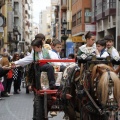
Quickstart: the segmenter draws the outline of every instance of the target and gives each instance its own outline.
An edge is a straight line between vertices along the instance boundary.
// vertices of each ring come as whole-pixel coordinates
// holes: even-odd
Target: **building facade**
[[[115,39],[116,35],[115,31],[116,23],[116,0],[108,1],[110,0],[93,0],[92,3],[92,5],[94,9],[92,9],[93,14],[92,18],[92,22],[95,22],[96,24],[97,39],[102,39],[104,36],[108,34],[112,34],[114,37]]]
[[[75,43],[74,50],[76,54],[80,45],[81,46],[84,42],[84,37],[83,37],[86,32],[90,31],[95,33],[95,24],[91,24],[91,0],[72,0],[72,36],[77,37],[78,37],[76,41],[74,41]]]
[[[120,15],[120,11],[119,9],[120,5],[120,1],[118,0],[92,0],[92,9],[93,7],[92,12],[93,14],[92,19],[92,23],[96,23],[96,33],[97,39],[101,39],[106,35],[111,35],[113,36],[115,41],[114,40],[114,45],[119,51],[120,49],[120,34],[119,30],[120,32],[120,26],[119,28],[120,21],[119,19]]]
[[[51,39],[51,7],[46,7],[46,10],[41,11],[39,15],[39,32],[44,34],[46,38],[47,39]]]

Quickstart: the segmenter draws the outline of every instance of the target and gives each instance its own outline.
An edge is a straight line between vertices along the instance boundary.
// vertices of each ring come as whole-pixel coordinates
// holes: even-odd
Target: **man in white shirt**
[[[41,39],[37,38],[38,39],[33,40],[31,44],[32,48],[33,48],[31,54],[25,57],[24,58],[14,62],[15,66],[16,65],[24,66],[31,63],[35,60],[36,61],[43,59],[54,59],[54,56],[52,54],[54,53],[50,50],[45,49],[41,46],[43,46],[43,41]],[[44,62],[40,62],[39,67],[40,65],[40,71],[44,71],[47,72],[49,83],[49,85],[51,89],[55,87],[55,82],[54,73],[54,69],[52,65],[46,62],[42,63]]]
[[[105,39],[106,41],[107,52],[110,54],[111,58],[115,59],[117,62],[119,59],[119,54],[117,50],[113,47],[114,41],[114,40],[113,36],[109,35],[107,35],[104,37],[104,41]]]

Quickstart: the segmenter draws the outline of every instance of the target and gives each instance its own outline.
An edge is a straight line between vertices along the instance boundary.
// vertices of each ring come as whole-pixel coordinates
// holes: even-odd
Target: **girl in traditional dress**
[[[86,44],[79,47],[79,49],[77,55],[82,57],[86,57],[84,55],[88,56],[92,54],[95,54],[96,49],[95,40],[95,35],[89,31],[85,36],[86,42]]]

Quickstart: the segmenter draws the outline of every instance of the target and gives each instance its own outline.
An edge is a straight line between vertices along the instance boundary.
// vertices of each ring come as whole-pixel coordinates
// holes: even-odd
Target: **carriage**
[[[82,57],[77,57],[77,63],[74,63],[67,67],[63,73],[62,78],[61,84],[58,88],[58,89],[51,90],[47,89],[43,89],[41,84],[40,75],[37,71],[37,67],[33,67],[35,68],[35,81],[33,89],[35,95],[34,99],[33,112],[33,120],[48,120],[48,112],[51,111],[61,111],[65,112],[64,119],[75,120],[119,120],[119,112],[120,84],[119,77],[115,72],[112,66],[112,65],[117,64],[119,65],[120,61],[117,62],[108,58],[107,59],[101,58],[97,58],[94,56],[91,57],[87,57],[86,59],[80,58]],[[76,62],[73,60],[40,60],[40,62]]]

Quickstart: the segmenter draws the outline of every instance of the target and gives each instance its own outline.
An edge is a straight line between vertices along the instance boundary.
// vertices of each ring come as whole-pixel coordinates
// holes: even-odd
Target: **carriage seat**
[[[48,89],[49,87],[49,83],[48,79],[47,72],[41,72],[41,78],[40,76],[41,84],[42,89]],[[56,86],[60,86],[61,80],[62,80],[62,76],[63,72],[55,72],[54,74],[56,82],[56,84],[55,82]]]

